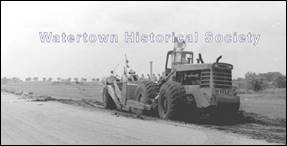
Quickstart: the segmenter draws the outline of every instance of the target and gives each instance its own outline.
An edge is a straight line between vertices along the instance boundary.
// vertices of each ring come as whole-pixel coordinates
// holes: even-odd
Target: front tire
[[[158,91],[158,87],[154,82],[150,81],[142,81],[138,86],[136,90],[136,100],[142,103],[150,105],[153,104],[154,100],[154,99],[157,95]],[[157,111],[151,110],[153,111],[140,111],[144,114],[152,116],[156,116]]]
[[[187,105],[185,104],[187,104],[185,95],[186,95],[184,87],[179,83],[172,81],[168,81],[161,87],[160,91],[160,95],[158,103],[158,109],[159,117],[163,119],[170,120],[183,120],[184,116],[185,108]]]

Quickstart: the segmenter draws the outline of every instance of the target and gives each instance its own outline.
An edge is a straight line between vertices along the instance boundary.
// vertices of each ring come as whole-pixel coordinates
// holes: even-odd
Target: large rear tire
[[[113,100],[110,96],[108,92],[108,90],[106,86],[103,88],[103,93],[102,91],[103,96],[103,100],[104,108],[107,109],[112,109],[110,110],[116,109],[116,105]]]
[[[185,95],[186,95],[184,87],[179,83],[172,81],[168,81],[161,87],[160,92],[158,104],[158,113],[160,118],[168,120],[183,120],[186,106],[188,106],[185,104],[187,104]]]
[[[138,86],[136,90],[136,100],[142,103],[150,105],[154,102],[154,100],[158,93],[158,87],[155,82],[149,81],[142,81]],[[146,111],[142,110],[141,112],[146,115],[155,116],[156,116],[157,111],[154,111],[154,109],[151,111]],[[156,108],[155,110],[157,110]]]

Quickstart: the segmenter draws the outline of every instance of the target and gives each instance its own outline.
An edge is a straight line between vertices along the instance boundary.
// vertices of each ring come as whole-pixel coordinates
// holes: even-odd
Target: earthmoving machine
[[[221,56],[213,63],[204,63],[204,62],[200,53],[195,63],[194,54],[190,51],[185,51],[184,48],[178,48],[176,47],[172,50],[167,52],[165,68],[165,75],[158,83],[148,80],[139,80],[134,71],[128,71],[129,68],[127,58],[126,61],[127,65],[124,69],[124,75],[121,79],[113,74],[109,77],[106,78],[103,90],[103,95],[104,107],[108,109],[114,109],[149,114],[165,119],[175,120],[194,119],[198,118],[201,114],[208,113],[212,115],[222,115],[222,113],[229,113],[234,114],[238,112],[240,103],[240,98],[236,94],[232,87],[232,72],[233,66],[230,64],[220,62]]]

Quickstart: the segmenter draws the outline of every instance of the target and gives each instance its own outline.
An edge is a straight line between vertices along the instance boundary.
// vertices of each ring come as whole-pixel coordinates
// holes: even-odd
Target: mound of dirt
[[[281,143],[286,144],[286,119],[273,119],[258,114],[241,111],[239,115],[231,121],[207,121],[198,122],[197,124],[207,127],[220,130],[227,131],[234,133],[245,135],[249,136],[255,139],[260,139],[265,140],[269,142]]]

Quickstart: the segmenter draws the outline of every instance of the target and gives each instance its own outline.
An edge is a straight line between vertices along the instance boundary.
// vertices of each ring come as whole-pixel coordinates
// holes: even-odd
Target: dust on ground
[[[273,119],[268,117],[253,113],[241,111],[238,115],[234,116],[231,121],[215,120],[210,118],[194,122],[184,121],[186,122],[174,121],[172,122],[176,123],[185,124],[187,125],[192,124],[196,124],[201,126],[219,130],[225,131],[248,136],[255,139],[264,140],[268,142],[275,143],[279,143],[286,144],[286,119],[279,119],[281,118]],[[41,102],[54,101],[62,103],[67,104],[78,106],[91,110],[99,110],[107,111],[102,107],[102,103],[98,101],[89,99],[81,99],[77,100],[73,99],[67,99],[55,98],[50,96],[46,96],[36,95],[34,93],[12,92],[14,94],[21,95],[21,98],[24,98],[34,102]],[[112,111],[115,115],[120,116],[130,117],[139,118],[131,113],[118,111]],[[146,120],[153,120],[158,119],[154,117],[142,116],[140,118]]]

